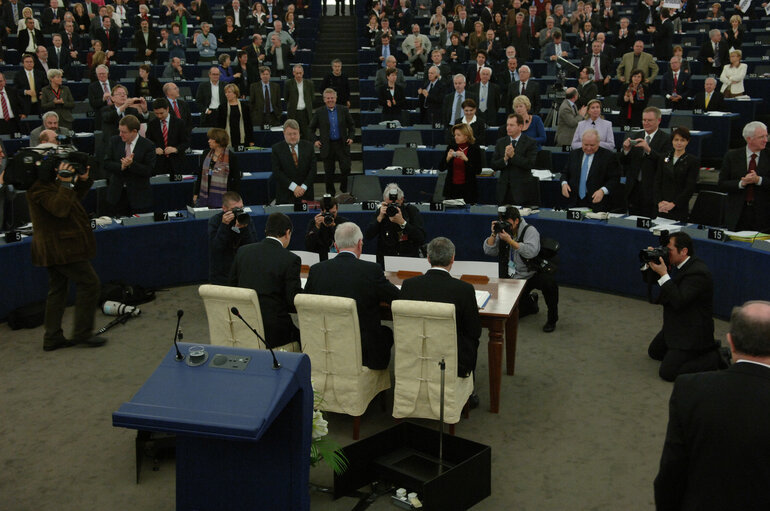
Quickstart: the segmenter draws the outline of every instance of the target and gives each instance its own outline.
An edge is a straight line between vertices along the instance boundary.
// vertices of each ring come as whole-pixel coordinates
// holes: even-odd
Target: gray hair
[[[287,129],[287,128],[296,130],[300,130],[299,125],[297,121],[293,119],[287,119],[283,125],[283,130]]]
[[[47,111],[49,112],[45,112],[42,116],[42,121],[44,122],[47,118],[51,117],[55,117],[58,122],[59,118],[58,114],[54,111]]]
[[[531,70],[529,66],[525,65],[519,67],[519,72],[524,71],[530,72],[531,75]]]
[[[716,35],[721,34],[721,31],[718,29],[711,29],[709,32],[709,38],[713,38]]]
[[[337,58],[336,58],[331,61],[331,65],[333,65],[337,63],[342,64],[342,63],[341,59]]]
[[[336,245],[339,250],[347,249],[356,247],[359,241],[363,239],[363,235],[359,226],[353,222],[346,222],[337,226],[335,231],[334,240]]]
[[[429,70],[435,70],[436,73],[440,78],[441,74],[440,69],[439,67],[434,65],[429,68]]]
[[[429,261],[432,266],[446,267],[450,265],[455,254],[455,247],[452,241],[445,237],[436,237],[427,245],[427,256]]]
[[[393,192],[397,193],[397,198],[401,200],[404,196],[404,192],[400,188],[397,183],[389,183],[385,188],[383,192],[383,199],[387,199],[390,193]]]
[[[49,81],[53,78],[63,76],[63,73],[61,69],[56,69],[52,68],[48,70],[47,77]]]
[[[336,99],[337,95],[337,91],[332,88],[325,88],[322,94],[324,95],[329,94],[333,95]]]
[[[704,85],[706,82],[713,81],[716,87],[717,81],[714,77],[709,77],[704,81]]]
[[[743,128],[742,135],[744,139],[754,137],[757,129],[762,128],[767,130],[767,126],[763,123],[759,121],[750,122]]]
[[[102,71],[105,71],[109,72],[109,67],[103,64],[98,66],[97,65],[96,72]]]
[[[595,136],[597,140],[601,140],[599,133],[596,129],[590,128],[592,129],[587,129],[582,135],[582,139],[580,140],[585,140],[586,136]]]

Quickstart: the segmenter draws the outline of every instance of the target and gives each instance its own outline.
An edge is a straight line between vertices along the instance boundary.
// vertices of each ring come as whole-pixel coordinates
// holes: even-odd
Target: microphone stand
[[[230,310],[236,316],[250,329],[267,348],[270,352],[272,356],[273,360],[273,369],[278,370],[281,366],[276,358],[272,348],[260,334],[242,317],[237,308],[233,306]]]
[[[178,338],[181,338],[181,333],[179,329],[181,318],[184,314],[183,310],[177,310],[177,316],[178,318],[173,342],[176,350],[176,354],[175,359],[176,361],[180,361],[184,360],[184,355],[180,352],[177,341]]]

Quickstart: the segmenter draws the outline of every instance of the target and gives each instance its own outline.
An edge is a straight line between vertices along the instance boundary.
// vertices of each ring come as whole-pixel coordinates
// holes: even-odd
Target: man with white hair
[[[442,119],[445,126],[451,126],[455,119],[461,118],[463,112],[462,103],[467,99],[473,99],[478,105],[478,97],[469,91],[466,91],[466,77],[462,74],[457,73],[453,79],[454,91],[446,95],[443,101],[442,112]]]
[[[334,243],[337,253],[336,257],[311,266],[307,282],[304,289],[305,293],[352,298],[356,303],[360,330],[363,365],[372,369],[386,369],[389,365],[393,340],[392,330],[380,324],[380,303],[390,303],[399,297],[400,291],[385,278],[382,268],[375,263],[359,260],[362,252],[363,237],[360,229],[354,222],[347,222],[338,226],[335,232]]]
[[[282,31],[282,23],[280,20],[276,20],[274,24],[274,30],[267,34],[267,40],[270,41],[273,35],[277,35],[279,37],[281,44],[287,44],[291,49],[292,53],[296,52],[297,46],[296,42],[290,34],[286,31]]]
[[[70,137],[74,136],[74,132],[70,129],[59,126],[59,117],[57,113],[52,111],[48,111],[42,115],[42,124],[30,132],[30,147],[37,146],[40,142],[40,138],[42,130],[52,130],[57,135],[67,136]]]
[[[708,75],[720,74],[724,65],[729,64],[729,43],[723,41],[720,29],[713,29],[709,31],[709,39],[703,42],[697,59],[702,63],[702,68],[703,74]]]
[[[218,43],[217,42],[216,37],[210,30],[210,25],[205,22],[201,24],[201,32],[196,35],[194,39],[195,44],[199,52],[200,56],[208,60],[210,60],[215,57]]]
[[[568,162],[562,174],[562,195],[567,198],[570,206],[589,207],[595,211],[608,211],[610,207],[610,195],[617,192],[620,186],[619,182],[620,172],[616,155],[612,152],[599,146],[600,137],[598,132],[592,128],[583,133],[581,149],[572,150],[569,154]]]
[[[418,103],[420,110],[420,123],[433,124],[437,122],[441,122],[441,110],[444,97],[446,93],[438,66],[431,66],[428,70],[426,82],[418,90]]]
[[[720,169],[719,182],[719,189],[728,194],[725,210],[725,222],[730,230],[736,231],[745,230],[767,232],[770,227],[770,156],[765,149],[768,138],[767,126],[758,120],[747,124],[743,130],[743,137],[746,141],[746,147],[728,151],[724,158]]]
[[[432,46],[428,37],[420,33],[420,24],[412,24],[412,33],[405,38],[402,44],[402,50],[405,55],[410,55],[412,50],[415,48],[415,41],[420,39],[422,47],[426,54],[429,54]]]
[[[536,114],[540,108],[540,97],[539,84],[535,81],[531,79],[531,70],[528,65],[519,66],[519,80],[510,84],[508,90],[508,98],[505,105],[506,111],[509,114],[513,112],[513,101],[517,96],[522,95],[526,96],[529,100],[532,108],[531,113]]]
[[[488,125],[497,125],[496,117],[500,104],[500,90],[499,86],[491,81],[492,71],[491,67],[483,67],[480,71],[480,81],[470,86],[468,90],[478,98],[478,115],[483,122]],[[483,133],[476,133],[475,136],[483,141]]]

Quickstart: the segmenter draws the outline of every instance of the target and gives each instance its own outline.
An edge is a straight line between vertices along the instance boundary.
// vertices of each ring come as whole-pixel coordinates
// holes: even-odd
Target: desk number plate
[[[579,210],[568,210],[567,213],[566,218],[569,220],[579,220],[577,221],[583,220],[583,215],[581,211]]]
[[[723,230],[718,229],[710,228],[709,227],[707,237],[708,235],[708,239],[710,239],[718,241],[725,241],[726,237]]]
[[[441,202],[431,202],[430,205],[430,211],[444,211],[444,204]]]
[[[372,201],[364,201],[366,202],[362,202],[362,210],[365,211],[375,211],[379,209],[380,205],[378,202]]]
[[[10,243],[17,242],[21,241],[22,237],[21,233],[17,231],[10,231],[6,233],[5,233],[4,237],[6,243]]]
[[[90,221],[90,225],[93,231],[94,230],[97,228],[97,223],[95,219],[91,219]]]
[[[307,203],[303,202],[299,202],[301,203],[295,203],[294,206],[294,211],[297,212],[307,212],[308,208]]]
[[[642,217],[638,218],[637,219],[637,227],[640,228],[644,229],[648,229],[652,227],[651,219]]]

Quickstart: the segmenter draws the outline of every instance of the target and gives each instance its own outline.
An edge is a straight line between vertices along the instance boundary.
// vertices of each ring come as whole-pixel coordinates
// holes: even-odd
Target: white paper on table
[[[666,218],[661,217],[657,217],[653,219],[653,223],[659,225],[669,225],[677,223],[677,220]]]
[[[311,266],[319,262],[320,258],[318,253],[314,252],[298,250],[292,250],[293,253],[297,255],[301,258],[301,264],[304,265]]]
[[[484,309],[488,301],[492,294],[488,291],[476,290],[475,293],[478,309]]]
[[[532,175],[542,181],[549,181],[553,179],[553,174],[550,170],[546,169],[532,169],[531,172]]]
[[[760,233],[757,231],[732,231],[724,230],[725,234],[732,237],[751,238],[757,237]]]

